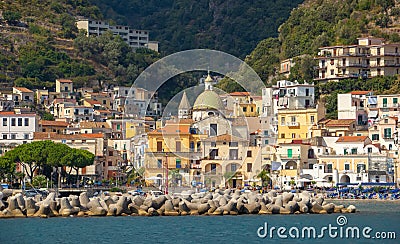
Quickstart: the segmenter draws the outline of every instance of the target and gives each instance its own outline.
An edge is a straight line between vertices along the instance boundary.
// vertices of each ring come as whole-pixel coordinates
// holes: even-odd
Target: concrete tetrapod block
[[[34,216],[34,215],[39,208],[36,206],[34,201],[32,197],[28,197],[26,198],[25,199],[26,213],[28,217],[30,217]]]
[[[322,206],[315,202],[312,204],[312,208],[310,210],[311,213],[320,214],[328,213],[327,212]]]
[[[260,202],[260,212],[259,210],[258,214],[271,214],[271,213],[268,209],[265,203],[264,202]]]
[[[342,211],[343,208],[344,210],[344,205],[335,205],[334,212],[335,213],[341,213]]]
[[[273,214],[279,214],[280,212],[280,208],[282,208],[274,204],[269,204],[265,206],[269,209],[267,210]]]
[[[76,214],[79,212],[79,208],[77,207],[72,207],[67,197],[63,197],[62,199],[61,197],[61,206],[59,212],[59,214],[65,217]]]
[[[259,211],[261,207],[260,203],[256,202],[255,203],[245,204],[244,205],[245,213],[248,214],[258,214]]]
[[[283,204],[284,205],[289,202],[293,200],[294,196],[294,194],[293,193],[285,192],[282,194],[282,198]]]
[[[39,209],[35,214],[34,216],[37,217],[45,218],[52,217],[52,212],[50,208],[49,204],[45,203],[42,203],[39,208]]]
[[[165,208],[164,215],[169,216],[178,216],[179,214],[174,208],[174,207],[171,200],[166,200],[164,206]]]
[[[89,208],[88,215],[91,216],[105,216],[107,213],[106,209],[103,208],[100,203],[100,198],[94,197],[96,198],[92,198],[88,204]]]
[[[288,204],[287,202],[284,208],[289,211],[290,211],[291,215],[292,214],[300,209],[298,204],[297,202],[292,200],[293,201],[289,201]]]
[[[88,196],[87,192],[82,192],[79,196],[79,201],[81,206],[84,208],[88,209],[88,206],[87,206],[90,201],[89,197]]]
[[[20,208],[18,204],[17,198],[14,196],[12,196],[8,198],[8,206],[6,210],[4,210],[4,211],[8,210],[12,215],[14,217],[26,217],[25,215]]]
[[[203,203],[205,204],[199,204],[198,207],[197,212],[198,210],[198,214],[202,215],[203,214],[208,213],[206,212],[210,209],[210,205],[207,203]]]
[[[328,214],[333,213],[335,209],[335,205],[332,203],[327,203],[329,204],[322,205],[323,209],[325,209]]]
[[[355,213],[356,211],[356,207],[353,205],[349,205],[347,208],[348,212],[351,213]]]

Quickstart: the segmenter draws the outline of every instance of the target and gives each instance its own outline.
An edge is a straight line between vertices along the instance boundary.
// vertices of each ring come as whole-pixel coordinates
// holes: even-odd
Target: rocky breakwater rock
[[[332,203],[326,203],[322,197],[314,197],[307,191],[296,193],[279,193],[275,191],[271,191],[267,193],[261,194],[257,192],[248,192],[244,193],[237,190],[232,190],[216,190],[215,192],[201,193],[195,193],[192,191],[186,191],[176,195],[148,196],[147,197],[126,195],[118,196],[97,196],[90,199],[86,193],[81,193],[79,197],[72,195],[68,197],[56,198],[54,193],[50,193],[43,201],[41,197],[25,197],[20,194],[8,197],[6,202],[0,202],[0,218],[27,217],[41,217],[45,218],[50,217],[61,216],[65,217],[70,216],[124,216],[128,215],[151,216],[206,215],[229,215],[252,214],[297,214],[306,213],[319,214],[342,213],[352,213],[356,212],[356,207],[352,205],[346,207],[342,205],[336,205]]]

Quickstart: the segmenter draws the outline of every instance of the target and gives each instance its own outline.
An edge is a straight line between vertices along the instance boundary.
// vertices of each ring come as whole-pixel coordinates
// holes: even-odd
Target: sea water
[[[301,242],[334,243],[400,243],[400,202],[380,201],[344,201],[344,205],[354,204],[359,212],[352,214],[334,214],[318,215],[312,214],[290,215],[251,215],[229,216],[191,216],[169,217],[97,217],[79,218],[75,217],[42,219],[38,218],[10,219],[0,219],[0,243],[129,243],[272,243],[297,243]],[[345,233],[347,227],[356,227],[361,231],[365,228],[372,228],[368,235],[372,238],[366,238],[360,233],[360,238],[352,237],[350,232],[347,238],[344,232],[340,237],[340,226]],[[376,239],[373,234],[377,232],[395,232],[397,239]],[[307,229],[304,237],[300,236],[303,227],[314,227],[318,232],[316,237],[308,236]],[[336,237],[329,236],[327,229],[319,239],[318,237],[321,228],[330,226],[336,228]],[[282,232],[281,238],[277,233],[279,227],[285,228],[287,232]],[[295,228],[300,230],[300,235],[296,236]],[[292,232],[293,236],[288,235],[290,228]],[[347,222],[343,222],[343,216]],[[340,224],[338,218],[342,218]],[[272,226],[276,228],[271,231]],[[267,230],[267,235],[263,236]]]

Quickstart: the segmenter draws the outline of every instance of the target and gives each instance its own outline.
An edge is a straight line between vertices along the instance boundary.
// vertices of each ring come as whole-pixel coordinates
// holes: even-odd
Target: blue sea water
[[[400,202],[386,202],[382,201],[368,202],[359,201],[355,202],[345,201],[345,205],[354,204],[360,212],[353,214],[344,214],[348,222],[342,227],[352,227],[356,226],[361,229],[368,226],[373,230],[369,233],[372,237],[376,232],[391,231],[396,232],[396,239],[392,240],[384,239],[365,239],[362,235],[360,239],[342,237],[330,238],[327,232],[322,239],[301,238],[297,239],[290,238],[284,239],[279,238],[275,230],[272,239],[268,234],[266,238],[260,238],[257,234],[257,230],[267,222],[268,227],[283,227],[287,228],[286,235],[290,228],[315,227],[318,231],[324,226],[332,225],[338,227],[337,219],[341,214],[317,215],[252,215],[230,216],[192,216],[170,217],[100,217],[78,218],[53,218],[45,219],[35,218],[13,219],[0,219],[0,243],[104,243],[272,243],[297,243],[301,242],[312,243],[400,243]]]

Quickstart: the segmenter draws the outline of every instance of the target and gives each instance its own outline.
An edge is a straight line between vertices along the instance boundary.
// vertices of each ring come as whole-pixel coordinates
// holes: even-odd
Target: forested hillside
[[[297,0],[290,1],[280,0],[199,0],[195,1],[189,0],[127,0],[123,1],[115,0],[89,0],[98,6],[107,19],[111,19],[120,24],[127,24],[133,27],[149,30],[152,39],[160,42],[160,49],[164,55],[178,51],[197,48],[207,48],[219,50],[243,58],[255,48],[258,42],[265,38],[278,36],[278,28],[287,18],[291,10],[304,0]]]
[[[138,74],[149,65],[159,58],[159,54],[151,51],[142,49],[134,50],[130,49],[122,39],[111,34],[98,37],[87,37],[82,33],[78,33],[75,23],[75,16],[87,16],[97,19],[103,18],[101,13],[97,7],[92,5],[86,0],[67,0],[63,1],[47,0],[35,1],[19,0],[0,1],[0,81],[4,87],[17,86],[24,86],[28,88],[35,88],[52,87],[56,78],[72,78],[76,87],[87,86],[101,87],[104,83],[111,84],[131,84]]]

